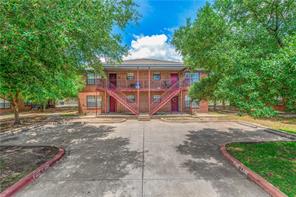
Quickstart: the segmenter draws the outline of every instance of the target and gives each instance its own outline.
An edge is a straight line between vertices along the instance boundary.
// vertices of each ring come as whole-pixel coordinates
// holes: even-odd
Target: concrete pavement
[[[282,140],[288,140],[265,131],[236,123],[226,122],[191,123],[171,123],[154,120],[147,122],[140,122],[136,120],[129,120],[125,122],[113,124],[79,123],[72,123],[48,126],[27,132],[18,134],[12,138],[2,141],[1,144],[40,144],[64,146],[67,152],[65,158],[39,178],[36,182],[22,190],[17,196],[68,196],[133,196],[137,197],[146,196],[152,197],[197,196],[201,197],[222,196],[268,196],[264,191],[241,174],[224,159],[219,150],[219,145],[226,142],[239,141]]]

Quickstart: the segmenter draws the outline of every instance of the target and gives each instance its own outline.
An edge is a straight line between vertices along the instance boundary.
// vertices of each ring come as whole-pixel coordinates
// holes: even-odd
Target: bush
[[[252,110],[253,111],[249,114],[253,117],[256,118],[270,118],[274,117],[278,114],[277,111],[276,112],[273,108],[269,107],[262,107],[264,108],[260,108]]]

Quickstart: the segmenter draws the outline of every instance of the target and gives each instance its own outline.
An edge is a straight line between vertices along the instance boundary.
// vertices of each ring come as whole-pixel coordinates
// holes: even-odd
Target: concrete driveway
[[[152,197],[197,196],[201,197],[222,196],[252,196],[268,196],[263,190],[247,179],[229,164],[220,154],[219,145],[226,142],[239,141],[288,140],[259,129],[236,123],[226,122],[191,123],[171,123],[154,120],[147,122],[140,122],[136,120],[129,120],[123,123],[110,124],[80,123],[72,123],[47,126],[42,128],[19,134],[9,139],[2,139],[1,144],[40,144],[64,146],[67,152],[65,157],[56,165],[50,169],[35,182],[19,192],[17,196],[39,197],[46,196],[63,196],[68,197],[79,196],[133,196],[137,197],[146,196]]]

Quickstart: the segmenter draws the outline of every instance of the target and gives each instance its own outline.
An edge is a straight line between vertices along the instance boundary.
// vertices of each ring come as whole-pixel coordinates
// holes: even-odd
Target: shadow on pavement
[[[38,195],[42,189],[46,188],[50,191],[50,195],[54,196],[60,193],[67,193],[78,192],[77,195],[87,195],[94,191],[89,191],[89,184],[94,183],[88,181],[97,181],[96,192],[96,196],[101,196],[106,192],[110,193],[115,192],[125,193],[127,187],[131,187],[121,180],[127,176],[141,170],[142,162],[142,151],[130,150],[130,139],[115,135],[115,127],[108,125],[90,125],[79,123],[72,123],[70,124],[54,125],[22,133],[10,140],[5,141],[5,144],[26,144],[34,145],[41,144],[48,145],[63,146],[66,150],[66,156],[62,161],[37,182],[38,186],[35,188],[29,188],[27,192],[31,195]],[[60,182],[60,184],[51,185],[56,182]]]
[[[186,160],[182,165],[185,168],[191,173],[195,175],[197,179],[202,179],[210,182],[217,192],[223,196],[249,196],[253,193],[242,193],[243,190],[240,191],[240,184],[243,184],[246,178],[242,175],[225,160],[220,152],[220,144],[235,141],[257,141],[269,135],[262,131],[264,130],[249,131],[235,128],[235,129],[230,128],[226,131],[207,128],[205,129],[188,131],[186,138],[181,144],[176,147],[178,153],[191,156],[191,158]],[[257,186],[250,185],[258,190]],[[243,182],[238,182],[241,178]],[[251,188],[248,192],[252,192]]]

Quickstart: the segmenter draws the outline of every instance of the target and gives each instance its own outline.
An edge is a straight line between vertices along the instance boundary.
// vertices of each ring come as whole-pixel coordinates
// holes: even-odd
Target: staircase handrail
[[[138,108],[137,103],[133,103],[129,102],[129,100],[125,94],[119,90],[118,89],[114,84],[110,83],[108,83],[107,89],[108,89],[115,92],[117,94],[126,102],[126,104],[132,107],[137,111],[138,111]]]
[[[182,82],[184,81],[182,80],[183,81],[178,80],[172,84],[165,92],[161,94],[160,98],[160,102],[156,103],[153,103],[151,106],[151,110],[152,112],[153,108],[157,106],[175,90],[180,88],[181,81]]]

